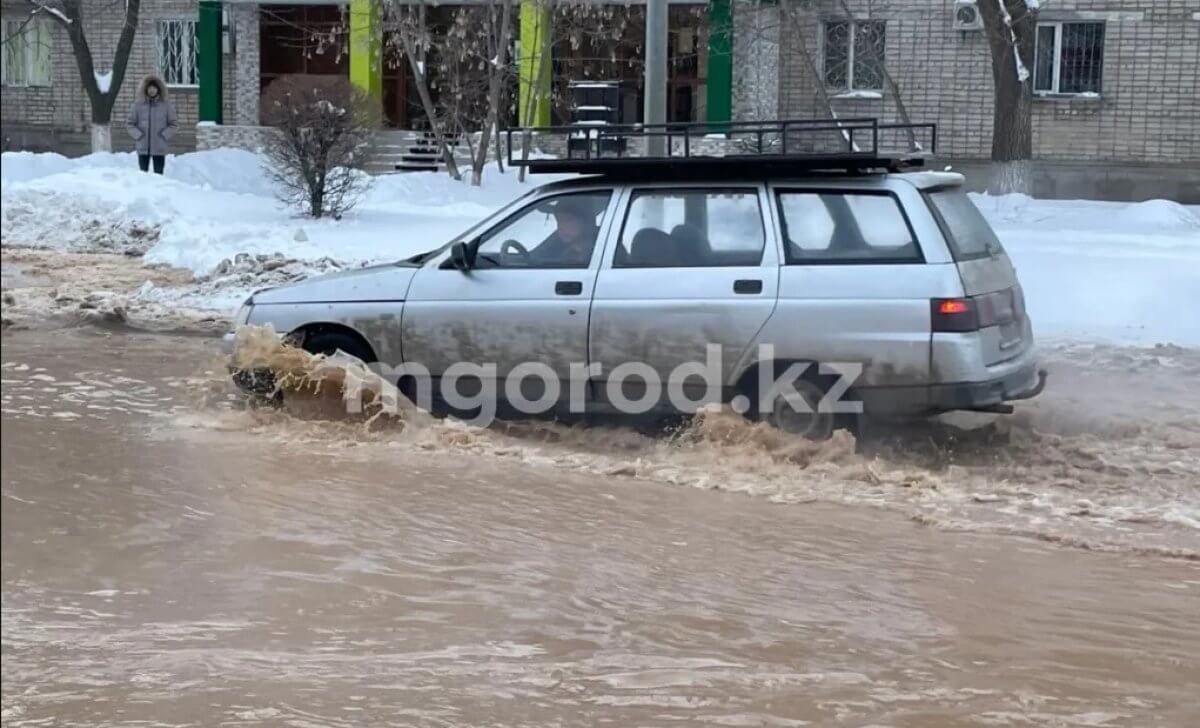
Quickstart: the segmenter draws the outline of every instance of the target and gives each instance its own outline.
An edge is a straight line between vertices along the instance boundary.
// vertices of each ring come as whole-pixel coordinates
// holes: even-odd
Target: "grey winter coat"
[[[176,109],[168,98],[166,85],[158,76],[148,75],[140,83],[136,98],[130,109],[127,121],[127,126],[129,133],[136,143],[136,150],[138,154],[157,156],[166,154],[177,124]],[[152,83],[158,86],[159,92],[158,97],[152,100],[146,95],[147,86]]]

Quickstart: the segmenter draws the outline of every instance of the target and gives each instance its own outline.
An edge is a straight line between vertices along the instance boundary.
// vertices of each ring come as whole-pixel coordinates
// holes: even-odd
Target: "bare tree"
[[[106,72],[96,69],[85,28],[83,0],[24,0],[31,18],[48,17],[66,31],[82,85],[91,106],[91,148],[93,152],[111,151],[111,120],[113,108],[124,79],[137,28],[140,0],[125,0],[123,9],[119,9],[120,2],[111,2],[111,9],[98,9],[93,12],[122,12],[124,19],[110,70]]]
[[[1029,192],[1031,187],[1033,81],[1031,71],[1034,61],[1038,8],[1038,4],[1022,0],[980,0],[978,4],[991,51],[994,86],[993,133],[991,155],[994,176],[988,190],[996,193]]]
[[[342,77],[293,75],[282,77],[267,87],[261,103],[263,121],[274,128],[266,138],[264,146],[268,175],[277,183],[281,199],[302,208],[315,219],[327,215],[338,218],[355,204],[372,179],[361,169],[369,157],[372,136],[379,123],[377,108],[367,94]]]
[[[458,177],[449,140],[464,140],[472,170],[472,182],[478,184],[491,153],[499,159],[504,153],[501,128],[517,118],[529,118],[540,97],[538,91],[521,96],[515,92],[523,73],[531,87],[541,87],[551,63],[571,69],[553,76],[548,94],[554,114],[560,119],[569,112],[572,101],[568,81],[592,78],[607,79],[635,73],[643,62],[641,52],[643,11],[636,7],[597,3],[592,0],[536,0],[539,21],[550,23],[548,28],[533,28],[533,36],[546,38],[540,49],[522,45],[522,58],[533,61],[518,72],[513,61],[517,21],[516,0],[489,0],[451,5],[431,0],[388,0],[385,28],[389,45],[409,64],[417,96],[451,174]],[[526,155],[533,141],[526,133],[522,146]]]
[[[513,0],[483,0],[478,3],[457,8],[450,26],[442,40],[442,75],[446,82],[444,112],[450,126],[466,143],[470,157],[472,185],[481,185],[483,169],[486,165],[491,141],[500,124],[501,102],[506,88],[513,80],[509,59],[514,27]]]
[[[780,83],[780,64],[799,64],[807,76],[806,90],[811,90],[814,111],[835,121],[839,118],[834,95],[828,88],[819,53],[812,48],[812,36],[822,28],[823,19],[828,19],[829,4],[823,0],[795,0],[789,3],[767,4],[746,1],[734,4],[739,18],[734,51],[739,55],[739,73],[735,78],[736,105],[749,120],[773,119],[787,114],[780,106]],[[892,73],[880,45],[870,67],[880,80],[882,97],[892,103],[897,121],[910,125],[911,119],[901,86]],[[868,1],[863,12],[856,12],[846,0],[835,0],[837,14],[831,18],[855,24],[874,20],[888,9],[887,3]],[[909,152],[921,151],[922,147],[913,130],[905,128],[902,132]],[[850,132],[842,131],[837,137],[851,143]]]
[[[907,125],[912,123],[899,85],[888,69],[886,58],[881,54],[878,60],[878,68],[886,89],[896,106],[896,112],[900,122]],[[910,127],[906,132],[909,151],[913,152],[920,151],[921,148],[915,137],[914,131]],[[840,0],[840,6],[847,18],[856,23],[858,19],[846,0]],[[876,8],[868,5],[868,19]]]
[[[534,47],[523,39],[521,44],[522,70],[531,89],[511,110],[516,119],[530,119],[539,103],[548,102],[553,114],[570,115],[575,102],[569,89],[571,80],[610,79],[621,76],[620,71],[639,72],[644,63],[641,52],[641,43],[644,37],[644,11],[636,6],[597,3],[590,0],[533,0],[538,12],[530,30],[534,36],[544,39],[540,47]],[[526,160],[536,141],[527,127],[521,137],[522,162]],[[550,71],[556,55],[561,64],[571,70],[551,77]],[[527,169],[521,165],[518,178],[524,182]],[[540,86],[548,80],[548,88],[543,91]]]
[[[440,152],[448,173],[455,179],[462,178],[454,154],[451,135],[447,131],[444,118],[437,107],[431,90],[430,77],[430,54],[438,48],[438,37],[430,22],[429,12],[434,0],[389,0],[384,9],[385,28],[390,31],[389,41],[407,63],[433,138]]]

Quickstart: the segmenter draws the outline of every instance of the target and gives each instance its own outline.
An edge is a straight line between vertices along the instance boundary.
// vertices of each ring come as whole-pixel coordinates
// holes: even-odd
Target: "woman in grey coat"
[[[140,170],[148,171],[152,160],[155,173],[162,174],[169,142],[177,124],[176,110],[167,97],[166,86],[158,75],[146,75],[139,86],[136,98],[130,109],[127,122],[128,131],[135,141]]]

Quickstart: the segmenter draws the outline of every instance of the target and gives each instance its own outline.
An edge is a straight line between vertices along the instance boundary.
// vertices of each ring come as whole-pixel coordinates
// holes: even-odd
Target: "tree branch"
[[[64,11],[50,5],[43,0],[25,0],[28,4],[33,6],[31,13],[31,17],[39,14],[47,14],[64,26],[72,25],[73,19],[63,12]]]
[[[139,20],[140,0],[127,0],[125,22],[117,44],[112,70],[112,77],[108,91],[110,107],[115,100],[123,82],[131,52]]]

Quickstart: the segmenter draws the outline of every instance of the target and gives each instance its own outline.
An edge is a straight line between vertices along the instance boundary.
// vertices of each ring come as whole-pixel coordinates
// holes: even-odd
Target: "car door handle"
[[[582,293],[582,282],[578,281],[558,281],[555,285],[555,293],[558,295],[578,295]]]
[[[734,294],[758,294],[762,292],[763,288],[763,284],[761,280],[749,279],[734,280],[733,288]]]

